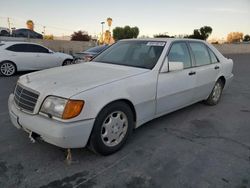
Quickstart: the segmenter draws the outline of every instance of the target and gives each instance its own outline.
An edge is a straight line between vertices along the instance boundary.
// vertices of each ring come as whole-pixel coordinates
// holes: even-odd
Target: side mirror
[[[161,69],[161,73],[171,72],[175,71],[179,71],[184,69],[184,63],[182,62],[168,62],[168,60],[166,59]]]
[[[179,71],[184,69],[184,63],[182,62],[170,62],[168,63],[169,65],[169,71]]]
[[[169,70],[168,63],[168,59],[167,57],[164,61],[163,65],[160,71],[162,73],[167,73]]]

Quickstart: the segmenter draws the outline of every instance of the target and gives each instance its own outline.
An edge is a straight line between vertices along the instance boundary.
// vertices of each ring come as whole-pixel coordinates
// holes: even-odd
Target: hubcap
[[[15,73],[15,66],[11,63],[3,63],[1,66],[1,73],[4,75],[9,76]]]
[[[127,132],[128,128],[128,119],[126,115],[122,112],[121,111],[117,111],[112,113],[105,119],[105,120],[102,125],[101,132],[101,137],[104,144],[110,147],[118,145],[123,139],[125,136]]]
[[[218,83],[217,82],[213,90],[213,94],[212,97],[214,101],[218,101],[220,97],[222,88],[221,89],[221,85]]]

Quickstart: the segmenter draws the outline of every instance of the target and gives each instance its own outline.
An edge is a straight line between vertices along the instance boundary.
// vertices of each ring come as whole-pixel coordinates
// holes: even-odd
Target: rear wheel
[[[1,63],[0,64],[0,74],[7,77],[10,76],[14,75],[15,74],[17,69],[16,70],[16,65],[13,63],[9,61],[5,61]]]
[[[63,62],[62,66],[65,66],[73,64],[73,60],[69,59],[67,59]]]
[[[122,148],[132,131],[134,123],[133,118],[133,114],[130,108],[126,103],[122,102],[116,102],[104,108],[99,114],[96,119],[92,133],[90,139],[89,145],[91,150],[102,155],[108,155],[113,153],[117,151]]]
[[[222,81],[220,80],[218,80],[215,84],[215,85],[212,91],[207,100],[205,100],[205,104],[213,106],[214,105],[218,104],[219,101],[221,97],[222,92],[224,85]]]

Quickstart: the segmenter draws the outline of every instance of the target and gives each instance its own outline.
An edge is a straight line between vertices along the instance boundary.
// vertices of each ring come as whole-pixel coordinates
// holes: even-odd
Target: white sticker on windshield
[[[147,46],[165,46],[166,43],[164,42],[149,42],[148,41]]]

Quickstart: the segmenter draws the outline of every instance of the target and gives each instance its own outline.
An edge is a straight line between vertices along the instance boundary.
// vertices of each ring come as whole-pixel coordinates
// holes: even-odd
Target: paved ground
[[[84,149],[73,149],[73,164],[69,166],[64,162],[65,154],[63,150],[45,143],[32,144],[25,133],[16,129],[11,124],[7,112],[7,97],[13,90],[17,77],[9,78],[0,77],[0,187],[97,187],[165,187],[206,188],[227,187],[243,188],[250,187],[250,61],[250,54],[246,55],[231,55],[235,62],[234,72],[235,78],[230,88],[224,92],[221,102],[217,106],[209,107],[199,103],[150,122],[135,131],[133,136],[123,150],[111,156],[106,157],[98,156]]]

